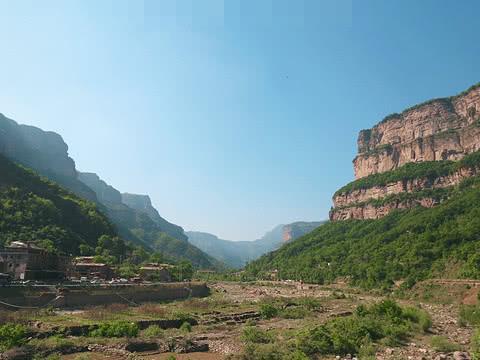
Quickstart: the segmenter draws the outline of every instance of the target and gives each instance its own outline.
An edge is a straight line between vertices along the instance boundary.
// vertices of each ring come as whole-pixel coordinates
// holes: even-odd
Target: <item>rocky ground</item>
[[[128,344],[118,340],[110,344],[82,344],[90,351],[65,355],[61,359],[75,360],[132,359],[171,359],[172,354],[177,359],[203,360],[208,359],[216,360],[225,359],[228,355],[239,354],[243,349],[241,337],[246,322],[255,322],[256,326],[264,330],[271,330],[280,334],[323,323],[334,317],[351,315],[358,304],[375,302],[384,299],[384,295],[362,292],[343,285],[338,285],[330,287],[289,282],[236,283],[219,282],[210,284],[212,297],[193,301],[188,308],[198,321],[198,325],[193,326],[191,334],[180,333],[177,329],[166,330],[161,339],[137,339],[138,344]],[[468,352],[473,329],[467,326],[460,326],[458,322],[460,303],[476,303],[479,286],[462,282],[453,284],[447,283],[436,283],[422,284],[408,294],[404,294],[396,300],[401,304],[420,306],[431,315],[433,324],[429,332],[410,339],[408,344],[400,347],[381,347],[376,354],[376,359],[430,359],[441,360],[445,359],[464,360],[472,358]],[[290,319],[277,317],[267,320],[260,318],[258,302],[279,298],[296,299],[303,297],[315,298],[321,301],[321,309],[304,318]],[[434,336],[440,336],[457,346],[456,351],[436,351],[431,342]],[[156,348],[142,350],[142,346],[150,346],[152,342],[157,343]],[[161,306],[180,306],[176,303]],[[82,316],[76,313],[71,315]]]

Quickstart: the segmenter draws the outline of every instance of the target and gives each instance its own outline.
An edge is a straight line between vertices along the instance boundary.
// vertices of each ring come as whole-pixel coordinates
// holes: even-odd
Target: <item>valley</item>
[[[169,302],[146,303],[137,305],[122,303],[71,310],[20,310],[15,313],[0,311],[1,321],[12,320],[31,328],[30,339],[24,343],[23,351],[35,351],[44,358],[77,359],[258,359],[270,352],[280,359],[303,359],[302,354],[316,348],[328,359],[335,359],[338,353],[345,351],[341,359],[353,357],[384,359],[470,359],[469,353],[476,345],[473,326],[478,324],[478,316],[472,316],[472,311],[478,311],[479,281],[444,282],[435,280],[419,283],[408,291],[397,289],[389,295],[376,291],[364,291],[339,283],[326,286],[296,282],[218,282],[208,283],[212,293],[207,297]],[[350,343],[337,343],[346,350],[335,349],[315,342],[312,331],[320,326],[340,326],[344,322],[364,321],[359,309],[376,309],[374,304],[385,306],[400,306],[412,323],[406,322],[404,330],[374,338],[366,343],[350,338]],[[124,321],[134,321],[140,328],[134,327],[130,336],[117,335],[100,337],[94,333],[94,324],[117,324],[118,330]],[[368,321],[388,321],[381,311]],[[345,330],[337,335],[346,339],[358,330]],[[80,325],[87,325],[84,335],[72,330]],[[160,319],[184,319],[170,325]],[[146,319],[152,324],[164,324],[159,327],[147,324]]]

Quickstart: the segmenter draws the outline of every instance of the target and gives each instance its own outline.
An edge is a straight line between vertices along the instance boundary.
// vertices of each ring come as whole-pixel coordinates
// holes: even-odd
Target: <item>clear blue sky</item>
[[[333,192],[353,178],[351,161],[355,155],[358,130],[372,126],[386,115],[430,98],[455,94],[480,80],[480,43],[478,39],[478,18],[480,2],[473,0],[372,1],[210,0],[156,0],[24,1],[0,0],[0,112],[20,122],[55,131],[63,136],[80,171],[94,171],[121,191],[149,194],[162,215],[189,230],[207,231],[232,240],[255,239],[277,224],[301,220],[318,220],[327,218]]]

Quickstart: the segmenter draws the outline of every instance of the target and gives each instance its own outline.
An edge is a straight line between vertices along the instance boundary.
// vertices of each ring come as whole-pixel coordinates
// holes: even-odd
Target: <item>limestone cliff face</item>
[[[450,173],[434,176],[405,177],[395,181],[378,183],[378,178],[374,179],[377,174],[394,171],[408,163],[419,163],[427,161],[443,161],[448,160],[457,161],[480,150],[480,83],[455,97],[432,100],[406,110],[400,114],[390,115],[371,129],[361,131],[358,138],[358,154],[353,161],[356,181],[352,185],[364,181],[362,186],[344,187],[349,190],[339,190],[333,197],[334,206],[329,214],[332,221],[351,219],[377,219],[386,215],[396,209],[408,209],[416,206],[431,207],[436,205],[448,196],[448,191],[465,179],[480,174],[480,166],[463,166]]]
[[[330,218],[332,221],[352,219],[377,219],[383,217],[393,210],[398,209],[407,209],[417,206],[428,207],[432,207],[440,203],[444,198],[436,196],[430,196],[424,190],[441,189],[448,189],[454,187],[467,178],[480,174],[480,168],[462,168],[452,174],[435,178],[421,178],[392,182],[382,186],[376,186],[365,189],[358,189],[336,195],[333,197],[334,206],[330,213]],[[396,198],[395,196],[401,194],[422,194],[422,190],[424,195],[417,198],[410,198],[407,196]]]
[[[480,86],[476,86],[459,95],[449,98],[433,100],[406,110],[400,114],[392,114],[371,129],[361,131],[358,140],[358,154],[354,161],[354,172],[357,179],[373,174],[393,170],[409,162],[445,160],[457,160],[469,153],[480,150]]]

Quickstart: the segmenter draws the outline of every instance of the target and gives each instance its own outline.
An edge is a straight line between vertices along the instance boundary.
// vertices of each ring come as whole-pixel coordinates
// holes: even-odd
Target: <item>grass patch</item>
[[[260,344],[264,344],[273,342],[275,338],[272,334],[259,328],[255,326],[246,326],[244,329],[241,337],[243,342],[247,343]]]
[[[156,338],[163,337],[164,335],[164,330],[160,327],[157,325],[151,325],[143,331],[142,335],[148,338]]]
[[[477,305],[462,305],[460,309],[459,316],[459,324],[464,326],[466,325],[479,326],[480,324],[480,307]]]
[[[452,352],[457,351],[461,349],[459,345],[451,342],[446,337],[442,336],[433,336],[430,341],[431,346],[432,346],[435,351],[444,352]]]

